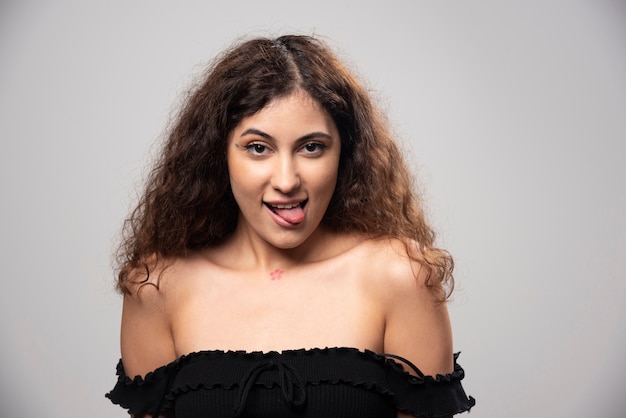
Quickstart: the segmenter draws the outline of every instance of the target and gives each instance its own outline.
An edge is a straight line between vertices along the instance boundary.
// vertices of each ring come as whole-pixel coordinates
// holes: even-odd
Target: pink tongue
[[[304,220],[304,212],[302,206],[297,206],[290,209],[284,209],[274,208],[275,213],[277,214],[286,221],[293,224],[299,223]]]

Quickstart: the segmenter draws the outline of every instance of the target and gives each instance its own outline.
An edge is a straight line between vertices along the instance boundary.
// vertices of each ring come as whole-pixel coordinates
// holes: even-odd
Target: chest
[[[376,298],[360,278],[344,271],[309,271],[305,273],[291,272],[287,269],[262,277],[227,275],[193,283],[193,291],[183,292],[172,308],[172,327],[176,347],[180,354],[207,349],[259,350],[264,351],[303,348],[345,346],[366,348],[375,350],[381,347],[384,330],[384,314],[377,304]]]

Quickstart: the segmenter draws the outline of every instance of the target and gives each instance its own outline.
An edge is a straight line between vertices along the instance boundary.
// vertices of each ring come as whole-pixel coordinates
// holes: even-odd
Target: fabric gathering
[[[209,351],[190,354],[152,372],[143,379],[126,377],[121,361],[117,369],[119,378],[116,387],[106,396],[133,414],[154,414],[161,410],[174,410],[176,417],[188,418],[200,416],[206,411],[211,411],[211,416],[218,418],[246,416],[255,417],[352,417],[375,418],[396,417],[396,409],[420,416],[442,416],[467,411],[475,404],[474,399],[466,396],[460,382],[464,376],[463,370],[455,361],[454,373],[433,377],[420,374],[412,375],[404,371],[401,365],[388,356],[347,348],[299,350],[278,353],[256,353]]]

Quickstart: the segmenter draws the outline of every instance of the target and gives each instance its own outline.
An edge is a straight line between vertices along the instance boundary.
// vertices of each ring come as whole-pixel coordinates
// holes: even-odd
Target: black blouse
[[[113,390],[106,395],[112,402],[126,408],[129,413],[157,415],[161,412],[171,411],[176,418],[205,417],[280,418],[284,417],[315,418],[395,418],[398,411],[426,417],[445,416],[467,411],[475,404],[475,399],[467,397],[461,385],[465,373],[456,361],[458,353],[454,357],[454,372],[445,375],[425,376],[410,362],[400,357],[349,348],[306,349],[279,352],[203,351],[186,355],[141,377],[130,378],[126,375],[121,359],[117,368],[118,381]],[[392,359],[400,360],[410,366],[416,375],[405,372],[400,364]]]

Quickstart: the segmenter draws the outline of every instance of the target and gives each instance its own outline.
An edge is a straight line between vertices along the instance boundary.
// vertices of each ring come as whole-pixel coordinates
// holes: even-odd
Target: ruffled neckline
[[[246,394],[255,386],[274,387],[279,384],[286,393],[304,393],[306,387],[314,387],[322,385],[346,385],[376,392],[389,399],[398,410],[422,416],[434,416],[454,414],[468,410],[475,404],[475,400],[465,395],[460,382],[464,377],[464,371],[456,361],[460,353],[454,353],[454,369],[451,373],[425,376],[416,368],[420,376],[407,372],[401,363],[405,363],[411,367],[411,363],[401,357],[348,347],[288,349],[280,351],[204,350],[188,353],[148,373],[144,377],[138,376],[131,378],[126,376],[121,358],[117,368],[118,381],[115,387],[107,396],[115,403],[122,405],[132,413],[143,413],[171,409],[179,396],[192,392],[217,388],[236,391],[242,400],[238,405],[245,405]],[[299,402],[298,398],[287,401]],[[289,387],[284,388],[285,381]]]
[[[460,352],[454,353],[454,369],[451,373],[417,376],[406,371],[402,365],[396,360],[400,359],[410,367],[417,369],[411,362],[398,356],[388,357],[389,354],[375,352],[368,349],[360,349],[352,347],[327,347],[323,348],[306,348],[264,351],[260,350],[249,351],[243,350],[231,350],[211,349],[195,351],[182,355],[168,364],[159,367],[142,377],[138,375],[131,378],[125,372],[122,359],[118,360],[117,375],[128,384],[143,384],[154,379],[159,379],[195,360],[214,358],[236,358],[260,361],[276,358],[287,359],[303,355],[313,357],[329,355],[353,355],[379,363],[383,366],[405,376],[409,382],[416,384],[427,382],[447,382],[464,379],[464,371],[457,363]]]

